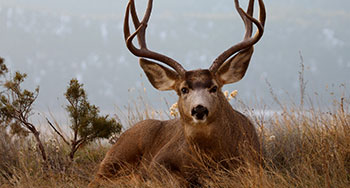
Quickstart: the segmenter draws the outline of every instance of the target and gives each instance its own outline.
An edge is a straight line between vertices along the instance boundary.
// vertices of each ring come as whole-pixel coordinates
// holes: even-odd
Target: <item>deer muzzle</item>
[[[208,116],[209,112],[207,108],[201,105],[199,105],[195,107],[191,110],[191,115],[197,120],[203,120]]]

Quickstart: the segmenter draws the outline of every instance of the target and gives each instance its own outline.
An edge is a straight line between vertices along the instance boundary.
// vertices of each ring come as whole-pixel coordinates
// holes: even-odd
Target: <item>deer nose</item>
[[[196,107],[192,109],[191,114],[193,116],[197,119],[199,120],[203,120],[206,115],[207,117],[209,112],[207,108],[201,105],[199,105],[197,106]]]

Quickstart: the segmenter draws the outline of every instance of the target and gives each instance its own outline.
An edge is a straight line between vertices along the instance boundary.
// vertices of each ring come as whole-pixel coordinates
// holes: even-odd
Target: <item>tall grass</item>
[[[246,166],[230,171],[224,169],[208,170],[206,174],[198,175],[203,187],[350,187],[350,125],[349,98],[343,97],[328,107],[328,110],[318,109],[312,106],[308,108],[297,105],[292,101],[288,106],[279,101],[281,110],[272,114],[257,113],[246,106],[237,99],[233,101],[235,106],[239,106],[240,111],[244,112],[256,124],[264,155],[264,165],[260,167],[252,166]],[[96,143],[85,147],[77,153],[77,157],[73,162],[67,159],[68,147],[58,138],[52,136],[45,141],[50,165],[44,166],[39,156],[37,147],[31,138],[11,137],[3,130],[0,130],[0,187],[17,187],[21,188],[34,187],[86,187],[104,156],[110,145]],[[144,180],[136,173],[128,174],[111,186],[124,187],[175,187],[180,186],[175,178],[165,172],[162,180],[154,178]],[[128,110],[128,122],[132,123],[141,119],[152,117],[152,113],[160,113],[150,109],[144,112],[139,110],[139,107],[135,106],[136,111]],[[265,103],[258,106],[265,106]]]

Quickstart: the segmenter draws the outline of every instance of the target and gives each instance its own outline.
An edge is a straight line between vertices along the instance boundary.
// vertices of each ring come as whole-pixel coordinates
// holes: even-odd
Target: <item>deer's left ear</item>
[[[224,63],[218,70],[216,74],[218,78],[224,85],[236,82],[242,79],[243,78],[245,74],[252,56],[254,50],[252,46],[250,48],[240,52],[225,62]]]

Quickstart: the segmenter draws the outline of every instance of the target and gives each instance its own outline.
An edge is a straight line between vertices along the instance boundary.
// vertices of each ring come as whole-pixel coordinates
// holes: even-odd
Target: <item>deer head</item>
[[[124,34],[127,47],[135,56],[140,57],[140,64],[152,85],[159,90],[175,90],[179,97],[178,102],[181,120],[188,124],[194,125],[201,124],[209,124],[216,120],[216,114],[221,109],[222,101],[226,101],[221,89],[223,85],[237,82],[243,78],[246,72],[253,53],[253,45],[259,41],[263,34],[266,14],[264,4],[262,0],[258,0],[260,9],[259,21],[253,17],[254,0],[249,1],[247,13],[240,7],[238,0],[234,0],[235,6],[245,25],[245,32],[244,39],[240,42],[232,46],[217,57],[209,69],[203,69],[187,71],[177,62],[171,58],[148,49],[146,43],[146,28],[151,15],[153,0],[149,0],[145,15],[140,22],[136,12],[134,0],[130,0],[127,6],[124,23]],[[129,15],[131,15],[133,23],[135,27],[135,32],[131,34],[129,24]],[[252,36],[252,23],[256,24],[257,30],[254,36]],[[139,48],[135,47],[132,41],[136,36],[138,40]],[[150,60],[154,60],[166,64],[169,68]]]

